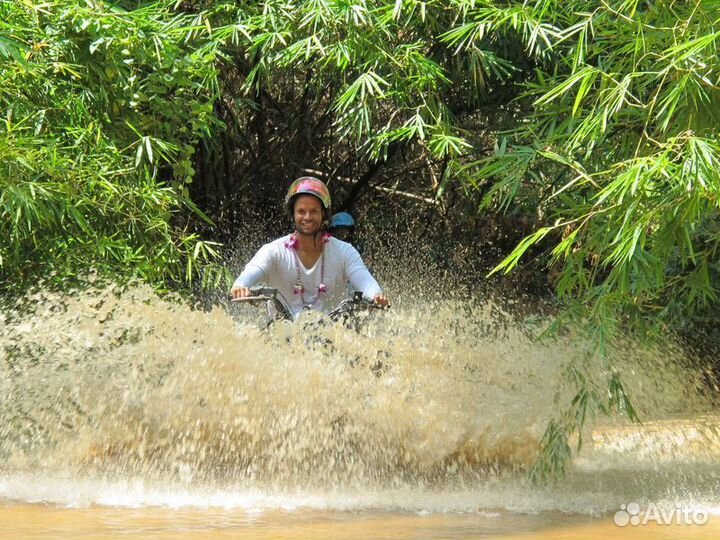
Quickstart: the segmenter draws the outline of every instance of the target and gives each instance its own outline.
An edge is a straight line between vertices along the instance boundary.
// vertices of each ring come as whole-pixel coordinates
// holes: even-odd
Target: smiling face
[[[312,195],[300,195],[295,199],[294,204],[293,214],[296,231],[302,235],[314,235],[320,232],[323,219],[323,208],[319,199]]]

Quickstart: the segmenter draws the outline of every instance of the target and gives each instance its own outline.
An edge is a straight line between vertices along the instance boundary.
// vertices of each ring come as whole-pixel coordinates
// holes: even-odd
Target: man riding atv
[[[379,306],[387,306],[389,302],[377,282],[369,272],[357,250],[351,245],[331,236],[327,231],[331,202],[329,190],[323,182],[315,177],[300,177],[292,183],[285,198],[286,207],[294,228],[294,232],[264,245],[247,264],[231,288],[232,298],[246,298],[253,295],[252,287],[260,282],[278,290],[277,294],[293,316],[297,317],[304,309],[311,309],[327,314],[346,298],[347,283]]]

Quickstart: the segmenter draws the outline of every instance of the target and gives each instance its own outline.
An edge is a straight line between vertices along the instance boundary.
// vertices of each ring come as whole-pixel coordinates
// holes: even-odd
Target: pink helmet
[[[331,204],[331,199],[329,191],[326,185],[320,180],[314,177],[306,176],[297,179],[292,183],[288,190],[285,200],[286,206],[290,209],[294,198],[299,195],[306,194],[313,195],[318,198],[326,211],[329,211]]]

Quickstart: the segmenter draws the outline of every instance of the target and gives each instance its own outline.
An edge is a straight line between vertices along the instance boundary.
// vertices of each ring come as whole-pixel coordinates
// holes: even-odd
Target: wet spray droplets
[[[525,483],[524,472],[535,456],[545,423],[557,408],[553,400],[563,363],[578,350],[575,343],[537,344],[495,304],[448,299],[398,307],[367,322],[358,334],[337,325],[308,326],[279,324],[262,333],[252,319],[252,310],[196,310],[179,301],[160,298],[143,286],[126,290],[110,287],[60,297],[45,292],[32,299],[33,312],[22,314],[7,309],[0,339],[3,361],[0,367],[1,470],[7,490],[27,497],[28,476],[72,478],[75,483],[138,481],[173,486],[174,493],[203,489],[246,494],[333,493],[362,493],[358,504],[381,504],[381,498],[401,506],[397,493],[406,493],[409,501],[422,499],[421,493],[444,493],[446,507],[455,507],[462,492],[465,508],[492,507],[579,509],[580,503],[601,512],[612,508],[615,499],[578,498],[582,486],[547,503]],[[666,392],[661,401],[668,408],[690,407],[691,399]],[[654,378],[640,374],[635,386],[648,393]]]

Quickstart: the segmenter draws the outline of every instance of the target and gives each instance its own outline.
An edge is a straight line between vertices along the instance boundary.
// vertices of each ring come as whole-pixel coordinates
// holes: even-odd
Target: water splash
[[[5,324],[0,332],[0,497],[68,503],[164,504],[214,504],[221,500],[238,506],[303,504],[468,511],[493,508],[606,512],[624,495],[627,478],[616,478],[617,462],[638,457],[632,447],[615,448],[600,435],[578,462],[564,488],[533,488],[525,482],[524,470],[534,460],[545,424],[556,410],[555,397],[563,365],[583,348],[574,341],[537,345],[514,319],[494,303],[445,298],[435,301],[397,302],[391,311],[369,319],[358,333],[338,325],[280,324],[260,332],[252,308],[195,309],[173,298],[160,298],[147,288],[102,287],[69,296],[42,292],[24,300],[29,312],[6,308],[0,315]],[[630,347],[616,363],[635,370],[628,385],[637,402],[660,417],[679,413],[695,415],[711,406],[697,389],[702,385],[675,360]],[[647,458],[657,468],[662,460],[689,464],[682,445],[655,451],[663,459]],[[704,463],[717,462],[714,446],[701,443],[694,455]],[[677,477],[669,475],[655,487],[666,494]],[[609,489],[591,490],[603,479],[613,478]]]

